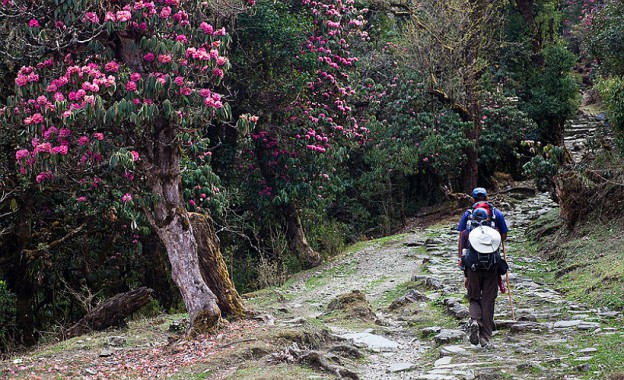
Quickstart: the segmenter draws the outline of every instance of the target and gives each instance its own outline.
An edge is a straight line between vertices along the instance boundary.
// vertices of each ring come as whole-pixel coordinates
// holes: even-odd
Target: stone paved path
[[[436,380],[508,378],[515,379],[566,379],[601,378],[599,374],[588,373],[589,367],[586,363],[595,353],[595,348],[578,343],[579,337],[606,334],[620,334],[624,340],[624,331],[605,327],[605,322],[615,318],[619,320],[618,325],[624,325],[621,314],[594,309],[566,301],[562,295],[545,285],[534,282],[527,274],[538,269],[541,263],[540,257],[519,257],[518,248],[525,238],[524,229],[541,214],[556,206],[547,193],[543,193],[515,203],[496,203],[504,212],[511,229],[506,245],[510,267],[510,277],[516,320],[512,320],[508,296],[498,294],[495,319],[498,329],[493,338],[494,349],[486,349],[470,345],[464,328],[467,321],[467,303],[463,298],[463,276],[456,266],[457,234],[454,222],[405,235],[401,240],[371,246],[353,253],[331,264],[337,275],[331,280],[310,290],[304,278],[294,284],[287,292],[292,297],[288,305],[296,314],[311,318],[318,316],[335,296],[357,289],[363,291],[370,302],[375,303],[388,291],[416,276],[424,276],[438,289],[426,292],[428,299],[443,303],[457,315],[457,327],[447,329],[432,325],[424,331],[414,331],[410,324],[410,317],[384,310],[375,310],[380,322],[378,329],[363,331],[348,331],[343,328],[334,328],[334,334],[351,338],[368,352],[367,362],[357,370],[363,379],[432,379]]]

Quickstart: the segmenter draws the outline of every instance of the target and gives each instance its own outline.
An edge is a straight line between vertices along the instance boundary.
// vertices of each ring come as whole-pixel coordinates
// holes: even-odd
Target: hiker
[[[477,186],[472,193],[474,203],[472,208],[464,212],[457,228],[460,233],[458,245],[459,253],[459,267],[464,271],[469,307],[470,321],[469,325],[470,339],[471,344],[485,347],[489,346],[494,326],[494,307],[499,288],[504,292],[501,275],[507,272],[507,264],[500,258],[499,245],[506,240],[508,229],[503,213],[489,204],[486,189]]]

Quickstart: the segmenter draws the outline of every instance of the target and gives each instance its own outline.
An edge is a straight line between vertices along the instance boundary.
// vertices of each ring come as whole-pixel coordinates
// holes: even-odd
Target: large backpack
[[[507,265],[500,255],[500,234],[493,228],[485,225],[481,225],[472,229],[473,230],[464,232],[469,234],[466,246],[463,251],[462,256],[462,261],[465,268],[474,271],[485,271],[498,270],[500,274],[504,274],[507,269]],[[490,239],[493,237],[493,241],[489,247],[483,243],[483,239],[478,238]],[[471,241],[479,245],[474,247]]]

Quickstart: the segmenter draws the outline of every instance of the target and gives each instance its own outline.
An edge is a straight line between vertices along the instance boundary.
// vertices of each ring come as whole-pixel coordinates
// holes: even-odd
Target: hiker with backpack
[[[464,271],[469,307],[470,320],[469,327],[469,339],[471,344],[485,347],[489,346],[494,326],[494,307],[499,288],[504,294],[505,290],[501,276],[505,274],[508,268],[507,264],[500,254],[500,246],[506,240],[508,229],[503,213],[488,202],[487,192],[484,188],[478,187],[473,190],[472,195],[474,202],[472,208],[464,212],[457,228],[460,233],[458,246],[459,252],[459,267]]]

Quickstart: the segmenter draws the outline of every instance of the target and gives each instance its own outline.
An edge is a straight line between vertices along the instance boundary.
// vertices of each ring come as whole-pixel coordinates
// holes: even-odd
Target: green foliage
[[[605,75],[613,75],[620,76],[624,75],[624,4],[619,1],[608,2],[604,7],[596,9],[592,14],[591,24],[587,26],[588,30],[585,41],[589,53],[600,61],[599,71]]]
[[[14,326],[15,306],[16,296],[8,290],[4,281],[0,280],[0,352],[5,350],[10,342]]]
[[[557,173],[564,161],[565,148],[549,144],[543,147],[540,142],[535,142],[531,140],[523,141],[523,146],[526,146],[532,154],[536,154],[527,163],[523,165],[524,174],[535,180],[536,187],[540,190],[544,191],[553,189],[553,178]]]
[[[302,217],[302,222],[308,241],[312,248],[323,254],[327,258],[335,257],[344,250],[346,241],[348,240],[348,234],[353,229],[349,225],[336,220],[328,218],[321,210],[310,209],[305,211]]]
[[[575,114],[579,103],[578,86],[570,72],[575,63],[575,56],[563,46],[558,44],[554,44],[544,48],[544,69],[534,71],[532,76],[528,80],[526,93],[521,95],[522,103],[521,108],[539,125],[538,139],[546,143],[561,144],[565,122]]]
[[[522,166],[526,159],[521,150],[521,142],[529,136],[534,135],[537,127],[534,121],[529,118],[527,114],[521,111],[513,104],[503,97],[488,93],[484,100],[483,121],[483,127],[479,141],[479,176],[486,180],[497,172],[503,172],[511,174],[515,178],[522,178]]]
[[[596,85],[596,87],[600,93],[608,112],[609,122],[618,135],[621,145],[624,140],[624,77],[620,76],[612,76],[614,77],[599,79]]]

